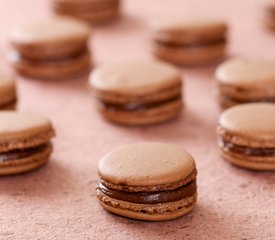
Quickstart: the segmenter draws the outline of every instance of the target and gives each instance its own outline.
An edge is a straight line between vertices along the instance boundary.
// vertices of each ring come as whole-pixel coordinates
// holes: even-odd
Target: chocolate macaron
[[[267,0],[263,2],[265,3],[264,4],[263,19],[265,26],[272,30],[275,30],[275,0]]]
[[[182,107],[182,97],[181,90],[182,84],[180,71],[171,65],[156,61],[143,60],[145,61],[128,61],[120,62],[104,65],[93,71],[90,77],[90,82],[96,102],[97,108],[102,115],[107,119],[116,123],[130,125],[143,125],[157,123],[169,120],[175,118],[180,114]]]
[[[225,53],[226,45],[227,26],[223,21],[207,19],[186,19],[175,18],[171,19],[164,19],[156,20],[151,23],[152,36],[153,40],[153,52],[156,57],[179,65],[198,65],[207,64],[222,59]]]
[[[142,220],[155,221],[170,220],[181,216],[191,211],[194,207],[196,203],[197,195],[196,176],[197,174],[195,162],[191,155],[180,148],[162,143],[138,143],[125,146],[112,151],[104,156],[100,161],[98,166],[99,182],[96,189],[98,198],[101,205],[108,211],[125,217]]]
[[[275,170],[275,104],[271,103],[251,103],[249,104],[243,104],[230,108],[222,113],[219,120],[219,125],[217,129],[219,146],[224,159],[238,166],[245,168],[257,170]]]
[[[52,151],[52,145],[50,141],[54,134],[53,128],[49,120],[44,117],[31,114],[9,111],[0,111],[0,176],[23,173],[38,168],[46,163]]]
[[[218,67],[216,71],[215,76],[217,82],[219,93],[219,103],[222,108],[227,108],[238,104],[254,102],[275,102],[275,61],[269,60],[258,59],[248,58],[233,58],[223,63]]]
[[[82,22],[71,18],[60,17],[29,23],[15,29],[11,34],[11,42],[14,48],[11,61],[16,71],[20,74],[30,77],[48,79],[56,79],[72,77],[82,74],[90,69],[90,55],[87,44],[89,38],[90,32],[89,26]]]
[[[16,107],[17,98],[15,81],[12,75],[9,74],[4,72],[0,72],[0,110],[14,110]]]
[[[90,23],[99,23],[107,21],[116,18],[119,14],[120,4],[120,0],[53,0],[53,8],[56,13],[62,15],[70,16],[86,21]]]

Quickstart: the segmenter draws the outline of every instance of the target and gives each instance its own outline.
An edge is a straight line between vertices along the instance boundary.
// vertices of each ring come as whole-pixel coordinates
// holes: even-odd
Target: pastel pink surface
[[[58,135],[54,140],[55,150],[48,165],[32,173],[20,176],[0,178],[0,239],[121,239],[190,239],[194,240],[223,239],[275,239],[275,203],[275,174],[271,172],[258,173],[235,168],[221,159],[217,150],[215,129],[219,114],[213,78],[215,66],[185,70],[185,94],[186,108],[182,117],[169,123],[142,128],[130,128],[113,125],[103,120],[94,108],[86,79],[80,79],[56,82],[35,81],[19,78],[19,109],[48,116],[53,122]],[[198,170],[198,204],[192,213],[177,220],[159,223],[140,222],[111,215],[102,209],[97,202],[94,189],[97,181],[96,167],[99,159],[107,152],[121,145],[139,141],[161,141],[181,146],[195,157]],[[275,53],[270,49],[275,49],[275,35],[267,31],[261,24],[260,1],[242,0],[223,1],[217,0],[202,1],[198,0],[186,0],[162,1],[155,5],[155,0],[131,0],[124,3],[124,17],[115,22],[95,28],[93,46],[96,64],[102,63],[119,59],[150,58],[150,42],[145,21],[169,13],[179,15],[189,14],[223,17],[231,24],[230,51],[231,55],[245,55],[272,58]],[[49,1],[21,0],[0,1],[0,23],[1,28],[0,43],[0,58],[3,63],[7,59],[8,45],[6,41],[11,28],[25,21],[51,15]]]

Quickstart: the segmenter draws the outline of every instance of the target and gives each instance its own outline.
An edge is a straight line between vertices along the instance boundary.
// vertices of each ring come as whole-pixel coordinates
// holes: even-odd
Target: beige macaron
[[[180,65],[198,65],[210,63],[222,59],[225,53],[227,33],[227,26],[225,22],[221,20],[211,19],[204,19],[200,18],[196,19],[180,18],[171,18],[167,19],[161,19],[153,21],[150,25],[152,33],[153,42],[153,52],[156,57]]]
[[[97,188],[97,196],[101,205],[107,210],[118,215],[135,219],[150,221],[156,221],[169,220],[180,217],[189,212],[195,207],[197,196],[196,177],[197,173],[194,159],[189,153],[178,147],[162,143],[148,142],[143,143],[138,143],[124,146],[114,150],[103,156],[98,165],[99,182]]]
[[[18,73],[26,76],[35,78],[56,79],[72,77],[76,76],[88,71],[91,65],[90,54],[87,44],[90,36],[90,27],[86,24],[76,19],[65,17],[54,17],[56,18],[46,19],[24,24],[18,27],[11,32],[11,42],[14,49],[11,60],[14,67]]]
[[[182,88],[181,74],[178,69],[168,64],[162,62],[147,60],[137,60],[135,61],[124,61],[107,64],[100,67],[93,71],[90,77],[90,82],[96,102],[97,108],[106,119],[116,123],[130,125],[141,125],[157,123],[169,120],[175,118],[180,114],[182,107],[181,86]]]
[[[16,107],[17,97],[16,90],[16,86],[14,76],[13,78],[12,74],[2,71],[0,73],[0,110],[14,110]]]
[[[249,104],[243,104],[230,108],[222,113],[219,120],[219,125],[217,129],[219,145],[223,158],[231,163],[241,167],[256,170],[275,170],[275,104],[271,103],[251,103]]]
[[[51,122],[45,117],[33,114],[10,111],[0,111],[0,176],[17,174],[27,172],[37,168],[45,164],[47,161],[52,151],[52,145],[49,140],[55,135]]]
[[[119,16],[120,12],[120,0],[77,0],[52,0],[53,9],[56,14],[74,17],[93,24],[105,22],[114,19]]]
[[[238,104],[254,102],[275,102],[275,60],[271,60],[252,58],[233,58],[221,64],[216,70],[215,77],[217,82],[219,93],[219,102],[222,108],[227,108]]]

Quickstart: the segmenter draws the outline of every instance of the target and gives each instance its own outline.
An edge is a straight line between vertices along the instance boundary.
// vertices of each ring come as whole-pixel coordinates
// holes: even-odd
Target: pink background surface
[[[34,172],[20,176],[0,178],[0,239],[157,239],[275,239],[275,175],[271,172],[255,172],[238,169],[223,161],[219,156],[216,144],[215,129],[219,113],[213,79],[214,66],[199,68],[184,69],[185,86],[184,91],[186,108],[181,118],[171,122],[155,126],[130,128],[113,125],[101,119],[94,108],[87,83],[87,79],[78,79],[56,82],[46,82],[25,79],[18,77],[19,110],[39,113],[47,116],[53,121],[58,136],[54,139],[55,151],[48,165]],[[162,141],[178,145],[191,152],[197,161],[198,173],[198,188],[199,194],[197,208],[190,214],[177,220],[158,223],[151,223],[131,220],[115,216],[104,211],[97,202],[94,189],[97,182],[96,165],[102,155],[120,145],[144,140],[149,141]],[[146,21],[155,17],[169,14],[184,15],[199,15],[224,17],[230,24],[229,54],[265,57],[274,57],[275,35],[265,30],[260,23],[260,1],[252,0],[210,0],[206,1],[196,0],[127,0],[124,5],[124,15],[120,20],[94,29],[94,36],[91,45],[94,51],[95,63],[99,64],[120,58],[150,58],[150,40],[146,26]],[[45,0],[10,0],[0,2],[0,20],[1,32],[0,39],[1,61],[5,66],[8,50],[7,38],[11,28],[23,22],[51,15],[49,2]]]

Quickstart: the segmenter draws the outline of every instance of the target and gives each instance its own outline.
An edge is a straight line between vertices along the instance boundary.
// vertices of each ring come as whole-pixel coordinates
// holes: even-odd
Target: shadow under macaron
[[[68,186],[73,187],[74,183],[71,179],[72,174],[68,168],[60,164],[57,160],[52,158],[44,165],[39,168],[26,173],[9,176],[5,176],[1,177],[0,182],[0,189],[1,195],[7,195],[13,197],[19,197],[24,199],[35,198],[51,199],[54,196],[60,194],[64,194],[70,190],[67,190]]]

